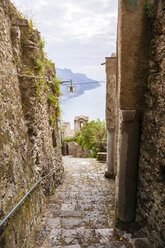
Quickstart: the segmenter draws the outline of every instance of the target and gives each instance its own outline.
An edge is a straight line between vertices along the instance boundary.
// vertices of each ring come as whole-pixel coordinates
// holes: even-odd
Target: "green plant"
[[[53,78],[52,83],[52,89],[54,93],[58,96],[62,95],[61,94],[60,87],[60,83],[61,83],[59,79],[55,78]]]
[[[56,190],[55,192],[55,189],[52,189],[51,192],[51,194],[55,194]]]
[[[35,89],[36,97],[39,102],[41,102],[40,89],[40,87],[36,79],[35,80],[34,85]]]
[[[42,77],[40,80],[41,85],[44,85],[45,87],[45,81]]]
[[[51,117],[53,116],[49,116],[49,122],[50,126],[52,126],[54,121],[55,120]]]
[[[48,57],[46,57],[47,55],[48,54],[44,53],[45,57],[44,61],[45,65],[49,68],[54,65],[52,61],[46,58]]]
[[[62,141],[62,147],[65,141],[66,142],[75,142],[79,144],[84,148],[87,150],[91,150],[92,152],[91,156],[88,157],[96,157],[98,152],[104,152],[106,151],[107,141],[107,134],[105,122],[98,119],[97,121],[92,121],[88,123],[87,123],[82,127],[81,131],[77,133],[74,137],[70,138],[64,138]]]
[[[59,120],[60,116],[60,112],[61,114],[59,102],[57,100],[56,107],[56,116]]]
[[[30,28],[33,28],[33,24],[32,20],[29,20],[29,24]]]
[[[13,59],[13,63],[17,63],[19,58],[17,57],[19,56],[14,56]]]
[[[152,6],[149,2],[145,1],[144,3],[143,1],[143,5],[145,9],[146,14],[149,19],[151,25],[153,37],[156,38],[156,37],[161,35],[162,31],[162,20],[159,20],[156,16],[153,6],[153,4]]]
[[[62,146],[63,148],[63,144],[67,142],[77,142],[77,137],[67,138],[68,137],[62,139]]]
[[[59,102],[57,96],[53,94],[50,94],[47,96],[49,104],[53,106],[55,106],[55,112],[52,116],[54,115],[54,119],[57,118],[61,117],[60,116],[60,109]]]
[[[40,91],[40,87],[36,79],[35,80],[34,84],[36,91]]]
[[[44,71],[44,65],[42,61],[38,58],[36,58],[35,63],[35,68],[37,71],[42,72]]]
[[[142,3],[144,4],[143,5],[145,9],[146,14],[149,18],[153,18],[154,15],[152,5],[146,1]]]
[[[49,94],[47,97],[50,105],[53,105],[57,104],[58,100],[56,96],[53,94]]]
[[[41,38],[40,37],[39,43],[41,50],[45,47],[45,41]]]
[[[43,85],[47,91],[49,88],[49,87],[46,83],[44,79],[45,78],[41,78],[40,81],[41,85]]]
[[[103,120],[103,122],[98,119],[97,121],[92,121],[88,123],[86,123],[79,133],[76,135],[77,141],[78,145],[79,144],[87,150],[92,150],[92,153],[93,157],[96,157],[98,151],[102,152],[106,151],[107,139],[107,135],[105,122]]]
[[[15,148],[17,145],[17,140],[14,140],[13,144]]]
[[[35,74],[34,73],[34,71],[29,69],[27,71],[26,69],[26,74],[31,75]]]

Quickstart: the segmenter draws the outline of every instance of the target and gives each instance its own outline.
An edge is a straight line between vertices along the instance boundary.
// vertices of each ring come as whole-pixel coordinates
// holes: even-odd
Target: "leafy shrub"
[[[98,121],[92,121],[88,123],[86,123],[79,133],[77,135],[77,143],[79,144],[87,150],[92,150],[93,152],[93,156],[96,156],[97,152],[102,152],[106,151],[107,139],[107,135],[105,122],[104,121],[100,121],[100,119],[96,120]]]
[[[69,138],[65,137],[67,138],[63,138],[62,142],[63,140],[63,144],[65,142],[77,142],[77,138],[75,137]]]
[[[96,157],[98,152],[104,152],[106,151],[107,141],[107,134],[105,121],[101,121],[99,118],[97,121],[92,121],[88,123],[87,123],[82,127],[81,131],[76,134],[73,138],[64,138],[62,142],[62,143],[67,142],[75,142],[79,144],[84,148],[87,150],[92,150],[92,157]]]

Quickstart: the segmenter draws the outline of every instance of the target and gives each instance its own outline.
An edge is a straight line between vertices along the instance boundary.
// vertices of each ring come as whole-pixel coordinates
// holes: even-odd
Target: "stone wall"
[[[62,139],[67,138],[72,138],[74,135],[74,130],[72,129],[71,128],[70,122],[68,122],[62,121],[61,126],[61,137]]]
[[[24,203],[15,213],[6,224],[2,226],[1,230],[0,247],[28,247],[28,240],[32,229],[35,225],[37,217],[43,206],[47,194],[59,184],[62,180],[63,168],[61,162],[61,154],[58,124],[59,111],[58,98],[59,93],[58,86],[55,79],[55,73],[54,64],[47,60],[44,55],[43,48],[43,44],[39,32],[33,29],[31,24],[27,20],[22,18],[20,14],[8,0],[1,0],[0,3],[0,97],[0,193],[0,219],[2,220],[39,178],[47,174],[51,170],[56,168],[57,172],[52,174],[48,179],[45,179]],[[33,75],[37,76],[34,79]]]
[[[165,160],[164,156],[165,152],[165,128],[164,124],[165,108],[165,91],[164,87],[165,75],[165,1],[150,0],[146,1],[140,0],[119,0],[119,6],[117,46],[116,101],[112,102],[112,117],[116,115],[116,120],[115,127],[117,130],[116,140],[118,144],[112,144],[111,153],[115,154],[115,159],[113,163],[113,168],[115,164],[117,160],[116,191],[116,225],[124,229],[131,230],[142,227],[138,235],[148,236],[154,248],[161,248],[165,247],[165,221],[165,212],[164,208],[165,202]],[[108,70],[107,73],[114,74]],[[108,94],[110,99],[110,88]],[[107,128],[110,128],[110,123]],[[115,153],[112,152],[115,148]],[[115,112],[115,105],[117,109]]]
[[[63,154],[64,156],[69,155],[74,157],[83,158],[90,156],[91,156],[92,152],[93,151],[87,151],[86,149],[81,147],[81,145],[80,145],[75,142],[64,142],[63,147]]]
[[[145,110],[143,119],[140,152],[139,172],[138,183],[137,213],[137,221],[144,227],[145,231],[154,244],[154,247],[165,247],[165,170],[165,1],[162,0],[156,1],[150,6],[151,16],[148,16],[148,25],[150,25],[152,30],[152,38],[150,47],[151,51],[149,63],[149,71],[148,79],[146,83],[147,87],[147,91],[145,95]]]
[[[108,150],[106,162],[107,162],[107,170],[105,174],[106,177],[113,177],[116,172],[116,163],[117,165],[116,158],[116,137],[117,135],[116,130],[117,132],[116,123],[116,96],[116,54],[112,54],[111,57],[107,57],[106,60],[106,117],[107,137],[107,152]]]
[[[116,201],[117,223],[130,223],[135,219],[136,201],[137,175],[138,165],[139,147],[141,120],[141,116],[143,111],[146,80],[147,75],[149,50],[150,40],[150,31],[147,25],[147,17],[146,17],[143,5],[143,1],[139,1],[119,0],[118,32],[117,43],[117,78],[116,93],[117,119],[116,123],[117,135],[117,149],[116,153],[117,169],[117,182]]]

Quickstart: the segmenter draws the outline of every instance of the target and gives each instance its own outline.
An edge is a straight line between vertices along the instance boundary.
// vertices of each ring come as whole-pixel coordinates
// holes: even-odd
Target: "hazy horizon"
[[[102,83],[100,87],[98,88],[85,91],[84,94],[68,100],[63,101],[62,100],[60,104],[62,112],[61,111],[62,121],[66,121],[71,123],[71,127],[73,130],[74,126],[74,119],[75,117],[80,115],[84,115],[89,117],[89,121],[98,119],[105,120],[105,102],[106,88],[106,84]]]

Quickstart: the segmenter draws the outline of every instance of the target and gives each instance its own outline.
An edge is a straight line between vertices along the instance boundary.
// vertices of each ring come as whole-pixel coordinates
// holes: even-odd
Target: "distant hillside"
[[[68,99],[75,97],[76,97],[83,94],[85,92],[83,91],[94,89],[101,86],[98,82],[94,80],[89,78],[84,74],[78,73],[74,73],[69,69],[62,69],[56,68],[56,74],[57,78],[61,80],[62,81],[67,81],[72,79],[74,85],[75,83],[76,85],[76,90],[74,93],[70,93],[68,92],[68,88],[66,85],[62,85],[60,86],[62,94],[63,94],[63,98],[67,100]]]

